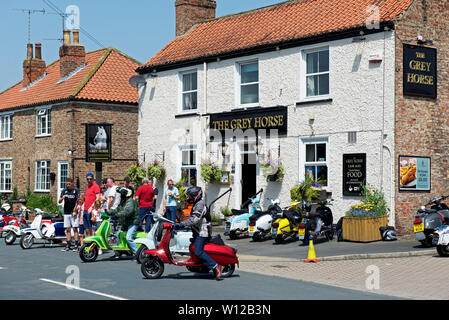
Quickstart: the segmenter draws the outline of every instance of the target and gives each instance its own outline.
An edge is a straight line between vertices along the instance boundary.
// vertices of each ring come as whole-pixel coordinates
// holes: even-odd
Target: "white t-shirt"
[[[108,196],[107,194],[108,204],[109,202],[110,197],[114,197],[114,199],[110,209],[116,209],[120,203],[121,197],[121,196],[116,190],[118,186],[117,187],[116,185],[110,188],[109,187]]]

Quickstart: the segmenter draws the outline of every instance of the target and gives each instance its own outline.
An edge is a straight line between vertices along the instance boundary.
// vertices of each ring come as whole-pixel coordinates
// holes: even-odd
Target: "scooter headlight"
[[[425,206],[421,206],[420,208],[421,210],[425,210],[426,207]]]

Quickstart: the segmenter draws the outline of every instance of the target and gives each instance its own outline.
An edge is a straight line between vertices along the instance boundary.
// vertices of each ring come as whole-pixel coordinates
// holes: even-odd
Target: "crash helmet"
[[[124,187],[119,187],[116,189],[116,193],[117,192],[120,194],[121,198],[122,201],[128,199],[132,194],[132,190],[128,188]]]
[[[191,204],[195,204],[196,203],[200,200],[202,199],[202,191],[201,187],[197,186],[190,186],[185,192],[185,193],[187,197],[187,202]]]
[[[384,240],[389,241],[397,240],[397,236],[395,231],[393,230],[388,230],[384,232],[383,236]]]

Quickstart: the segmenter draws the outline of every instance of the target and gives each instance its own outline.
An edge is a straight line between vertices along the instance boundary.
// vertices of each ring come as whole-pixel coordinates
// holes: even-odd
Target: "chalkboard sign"
[[[404,81],[403,90],[404,95],[409,95],[434,98],[437,98],[437,51],[433,48],[403,44],[403,77]]]
[[[343,195],[348,196],[361,196],[362,187],[366,182],[366,153],[360,154],[343,154]]]

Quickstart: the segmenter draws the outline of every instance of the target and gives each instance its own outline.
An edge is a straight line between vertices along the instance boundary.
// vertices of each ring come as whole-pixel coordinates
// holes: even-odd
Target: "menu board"
[[[431,176],[430,157],[399,156],[399,190],[418,191],[430,191],[431,187]]]
[[[348,196],[361,196],[362,187],[366,184],[366,153],[361,153],[359,154],[343,154],[343,195]]]

